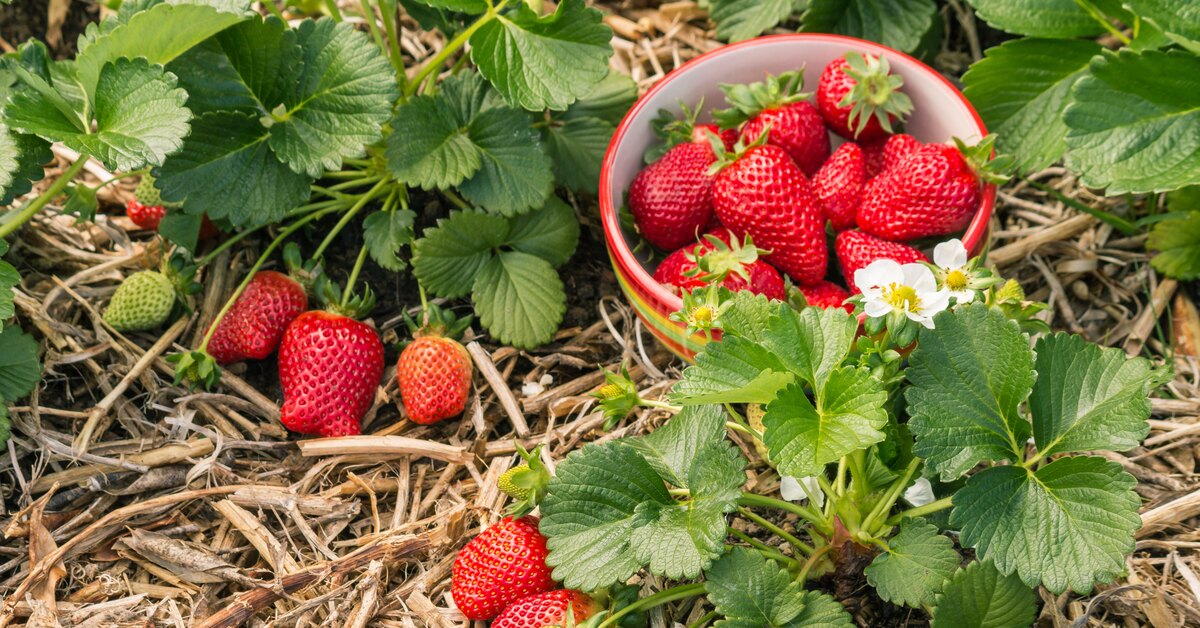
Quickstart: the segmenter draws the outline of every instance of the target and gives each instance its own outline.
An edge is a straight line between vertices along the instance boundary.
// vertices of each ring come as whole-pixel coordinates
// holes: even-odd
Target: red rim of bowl
[[[615,131],[606,152],[600,174],[600,214],[610,253],[617,263],[638,287],[649,292],[651,297],[672,311],[682,309],[682,298],[657,283],[634,255],[621,228],[617,209],[608,190],[611,184],[611,170],[616,158],[616,148],[629,131],[634,119],[647,105],[655,94],[685,70],[690,70],[716,57],[759,44],[765,40],[792,39],[843,42],[873,53],[903,57],[942,82],[967,109],[976,123],[980,137],[987,136],[986,126],[972,105],[956,86],[937,71],[909,55],[877,43],[846,36],[828,34],[799,33],[769,35],[725,46],[703,54],[674,69],[647,91],[626,114]],[[996,189],[993,184],[985,184],[980,206],[962,237],[965,247],[974,254],[979,254],[993,212]]]

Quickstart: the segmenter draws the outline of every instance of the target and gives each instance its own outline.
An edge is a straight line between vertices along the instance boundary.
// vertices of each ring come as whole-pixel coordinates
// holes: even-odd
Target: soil
[[[0,49],[7,50],[3,41],[14,47],[32,38],[36,38],[46,44],[55,58],[64,58],[72,56],[76,49],[78,36],[84,32],[87,24],[97,21],[99,14],[99,3],[89,2],[72,2],[68,0],[17,0],[11,4],[0,4]],[[57,8],[66,5],[66,13],[63,17],[58,37],[47,31],[51,4]]]

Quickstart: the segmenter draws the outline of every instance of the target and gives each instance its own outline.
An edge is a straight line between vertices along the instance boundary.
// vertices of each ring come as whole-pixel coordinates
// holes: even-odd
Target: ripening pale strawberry
[[[376,330],[365,323],[329,311],[308,311],[297,317],[287,328],[280,343],[278,355],[280,381],[283,391],[284,403],[281,409],[281,422],[292,431],[324,437],[354,435],[361,433],[361,419],[371,406],[384,369],[384,349]]]
[[[986,140],[973,148],[959,147],[936,144],[923,145],[902,158],[867,187],[856,219],[860,229],[883,239],[901,241],[953,233],[965,229],[978,209],[982,194],[982,177],[992,180],[1002,180],[1002,176],[994,173],[986,158],[991,152],[991,140]]]
[[[893,123],[900,121],[912,111],[912,103],[908,96],[899,90],[903,84],[902,76],[892,74],[886,57],[850,52],[843,57],[834,60],[824,69],[819,80],[816,98],[822,117],[831,130],[843,137],[861,142],[870,142],[893,132]]]
[[[862,291],[853,282],[855,271],[865,267],[875,260],[887,258],[901,263],[928,262],[928,258],[918,250],[905,244],[883,240],[866,233],[855,230],[847,230],[838,234],[835,245],[837,255],[846,284],[856,294]]]
[[[755,245],[770,252],[764,259],[799,283],[811,283],[821,280],[825,274],[828,256],[825,239],[824,221],[819,205],[808,180],[783,149],[772,145],[752,146],[739,153],[723,155],[714,185],[713,193],[715,214],[727,228],[739,236],[751,236]]]
[[[579,591],[566,589],[550,591],[525,597],[507,606],[501,614],[491,623],[491,628],[547,628],[568,626],[568,614],[575,625],[581,624],[593,615],[598,606],[592,598]]]
[[[494,618],[510,604],[528,596],[550,591],[555,586],[550,569],[546,564],[547,550],[545,537],[538,531],[538,517],[526,516],[519,518],[506,517],[482,532],[461,549],[455,558],[452,569],[451,595],[457,608],[470,620],[489,620]]]
[[[419,424],[431,424],[457,416],[463,412],[469,397],[473,371],[473,364],[467,351],[457,339],[470,323],[470,318],[458,319],[448,312],[434,306],[427,306],[424,324],[419,327],[410,320],[414,340],[405,347],[397,363],[397,380],[406,413],[410,419]]]
[[[221,320],[208,343],[208,352],[219,364],[224,365],[248,359],[263,359],[275,351],[290,323],[307,308],[308,298],[304,287],[298,282],[284,274],[272,271],[260,271],[255,275],[227,313]]]
[[[854,226],[858,208],[861,202],[865,180],[865,168],[863,150],[854,142],[846,142],[838,148],[812,179],[812,186],[820,204],[824,215],[835,231],[841,231]]]
[[[814,284],[801,285],[796,288],[804,295],[807,305],[824,309],[841,307],[849,313],[853,312],[854,307],[843,302],[851,296],[848,291],[840,286],[828,281],[822,281]]]
[[[176,291],[173,283],[165,274],[156,271],[144,270],[126,277],[118,287],[103,314],[103,319],[116,330],[122,332],[148,330],[162,325],[170,315],[176,299]]]
[[[731,109],[714,112],[714,118],[724,127],[733,127],[742,124],[739,140],[748,145],[767,132],[767,143],[784,149],[804,174],[809,178],[814,175],[830,154],[829,136],[817,108],[806,100],[808,95],[800,92],[803,81],[802,70],[768,77],[762,82],[745,85],[721,85]]]
[[[664,258],[655,271],[653,279],[663,285],[670,287],[680,294],[708,286],[711,281],[704,276],[711,274],[726,272],[722,285],[732,291],[746,290],[778,300],[785,300],[784,281],[778,270],[759,258],[760,252],[753,243],[743,244],[726,228],[710,231],[701,241],[684,247]],[[716,244],[707,238],[718,238]],[[699,267],[702,261],[705,268]]]

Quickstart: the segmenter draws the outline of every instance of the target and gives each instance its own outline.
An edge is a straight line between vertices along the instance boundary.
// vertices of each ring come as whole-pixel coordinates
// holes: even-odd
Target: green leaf
[[[886,402],[887,394],[881,382],[870,375],[869,369],[848,366],[833,371],[816,395],[816,403],[811,402],[801,386],[793,384],[784,389],[768,406],[763,421],[766,428],[763,441],[770,451],[770,457],[782,474],[800,477],[815,475],[822,472],[825,465],[853,452],[883,440],[885,435],[881,430],[887,422]]]
[[[720,405],[707,404],[686,407],[668,421],[665,425],[646,435],[621,441],[637,449],[659,475],[676,487],[689,488],[688,477],[698,456],[698,452],[708,445],[721,442],[725,436],[726,413]]]
[[[416,0],[423,4],[435,8],[444,9],[471,14],[477,14],[484,13],[488,8],[488,3],[484,0]]]
[[[1183,2],[1176,0],[1126,0],[1126,4],[1141,18],[1155,25],[1172,40],[1195,54],[1200,54],[1200,4],[1193,1]]]
[[[17,133],[9,130],[4,123],[0,121],[0,206],[8,205],[16,198],[29,192],[33,188],[32,183],[44,177],[43,165],[53,158],[49,143],[35,136]]]
[[[409,244],[413,237],[413,223],[415,215],[412,211],[400,209],[387,212],[376,212],[367,217],[363,224],[365,245],[371,258],[382,268],[396,272],[404,270],[408,264],[398,256],[399,251]]]
[[[1128,358],[1122,349],[1100,347],[1074,334],[1056,333],[1039,339],[1035,346],[1037,379],[1029,400],[1029,406],[1033,421],[1033,434],[1041,456],[1099,450],[1125,451],[1136,447],[1149,431],[1148,419],[1151,411],[1149,393],[1170,378],[1170,369],[1159,370],[1146,358]]]
[[[0,258],[0,323],[15,316],[14,297],[14,288],[20,284],[21,277],[16,268]],[[7,244],[0,244],[0,256],[7,247]]]
[[[466,71],[457,75],[449,77],[439,84],[439,96],[452,110],[460,125],[465,126],[486,110],[506,105],[503,99],[476,71]]]
[[[832,372],[840,366],[851,350],[858,328],[858,321],[840,308],[806,308],[799,312],[787,307],[778,309],[778,315],[770,319],[767,331],[760,340],[761,344],[778,358],[783,365],[812,386],[822,387]]]
[[[399,107],[391,123],[393,131],[386,139],[386,155],[389,171],[399,181],[428,190],[456,186],[478,171],[482,163],[482,154],[469,137],[467,130],[441,98],[419,96]]]
[[[437,226],[425,230],[422,237],[413,244],[413,272],[424,287],[436,295],[448,298],[457,298],[470,293],[476,278],[493,257],[493,249],[501,245],[508,237],[509,225],[503,218],[474,211],[451,212],[449,218],[439,219]]]
[[[71,184],[68,188],[66,202],[63,207],[63,214],[77,216],[78,220],[85,221],[90,221],[94,219],[98,206],[96,191],[85,184]]]
[[[165,65],[189,49],[243,19],[243,15],[223,11],[201,4],[179,4],[163,3],[132,16],[126,22],[99,36],[78,54],[76,64],[79,80],[87,94],[94,96],[101,81],[101,72],[106,65],[121,58],[144,58],[151,64]]]
[[[593,194],[597,192],[602,162],[615,129],[613,125],[597,118],[573,118],[562,123],[552,122],[543,128],[542,137],[553,166],[555,178],[559,184],[572,190]]]
[[[556,268],[566,263],[573,255],[579,240],[580,225],[572,208],[555,196],[550,196],[542,209],[515,217],[509,220],[510,228],[504,244],[515,250],[542,258]]]
[[[871,586],[875,587],[881,598],[892,603],[916,607],[931,603],[946,581],[958,568],[960,558],[951,539],[941,534],[936,526],[919,519],[906,519],[901,523],[899,533],[886,541],[890,550],[877,556],[864,572]]]
[[[178,84],[190,94],[186,105],[197,116],[210,112],[227,111],[239,111],[255,114],[260,113],[258,100],[250,90],[221,46],[220,42],[235,36],[245,28],[254,28],[262,23],[255,20],[228,29],[225,33],[187,51],[166,66],[167,70],[178,77]],[[275,33],[257,32],[250,41],[259,44],[259,48],[248,50],[245,56],[239,57],[239,61],[247,61],[254,52],[262,52],[262,48],[270,46],[275,54],[282,54],[283,50],[290,48],[294,54],[293,58],[298,58],[298,50],[293,37],[285,44],[282,38],[285,31],[281,25]],[[277,71],[266,75],[282,80],[287,74]]]
[[[225,219],[240,227],[252,227],[279,221],[289,210],[299,206],[310,194],[311,178],[295,172],[278,160],[267,145],[267,132],[251,114],[231,113],[208,113],[194,120],[183,149],[168,159],[156,174],[158,186],[167,202],[182,202],[185,211],[196,216],[205,212],[213,219]]]
[[[779,391],[796,379],[773,354],[759,344],[734,336],[726,335],[718,342],[709,342],[701,353],[697,354],[694,365],[685,369],[683,380],[672,389],[672,400],[687,405],[714,403],[768,403],[774,400]]]
[[[246,0],[124,0],[117,9],[117,22],[122,24],[128,22],[135,14],[161,4],[179,4],[202,5],[210,6],[217,10],[229,13],[245,15],[250,13],[250,2]]]
[[[1183,218],[1166,220],[1156,223],[1149,235],[1146,246],[1150,250],[1157,252],[1151,260],[1154,268],[1165,275],[1181,280],[1188,281],[1200,278],[1200,211],[1187,213]]]
[[[1035,593],[1015,575],[1003,576],[990,561],[981,562],[975,561],[954,574],[937,597],[932,614],[932,628],[1024,628],[1033,625],[1037,609]]]
[[[875,41],[903,51],[913,51],[920,43],[922,37],[928,29],[937,11],[937,6],[933,0],[812,0],[809,11],[805,14],[802,30],[806,32],[830,32]]]
[[[1093,41],[1040,39],[1016,39],[987,50],[985,58],[974,64],[963,77],[964,91],[997,139],[997,148],[1015,157],[1017,166],[1024,172],[1038,171],[1060,160],[1066,149],[1065,137],[1067,129],[1062,117],[1072,88],[1087,72],[1089,61],[1103,49]]]
[[[1017,466],[991,467],[971,477],[964,488],[954,495],[950,523],[961,530],[961,544],[975,549],[982,559],[993,559],[1002,574],[1016,573],[1029,587],[1041,584],[1056,595],[1069,588],[1084,595],[1091,591],[1095,582],[1110,582],[1125,570],[1125,556],[1135,548],[1133,534],[1140,526],[1140,499],[1133,489],[1137,481],[1117,464],[1098,457],[1070,457],[1057,459],[1034,471]]]
[[[1039,37],[1067,38],[1096,35],[1105,32],[1103,27],[1074,0],[970,0],[978,15],[993,27],[1016,34]]]
[[[644,503],[670,505],[672,501],[661,479],[636,450],[625,444],[611,442],[600,445],[590,444],[571,454],[558,465],[541,506],[540,530],[547,538],[548,553],[547,564],[554,568],[553,576],[567,587],[585,590],[592,590],[626,580],[642,566],[630,543],[637,508]]]
[[[554,117],[565,120],[586,119],[594,118],[608,123],[614,127],[620,122],[636,100],[638,92],[636,83],[628,76],[611,68],[603,79],[595,85],[592,91],[569,106],[565,112]]]
[[[705,585],[709,600],[724,618],[713,625],[719,628],[762,628],[766,626],[781,628],[822,627],[851,627],[856,624],[842,606],[826,594],[805,591],[785,570],[756,552],[742,547],[735,547],[708,570]]]
[[[771,318],[789,306],[776,301],[771,300],[764,296],[745,291],[739,291],[732,294],[729,307],[721,317],[724,325],[724,336],[736,336],[754,342],[759,342],[765,337],[772,322]]]
[[[586,7],[583,0],[563,0],[552,15],[540,16],[522,2],[514,12],[498,16],[481,27],[470,37],[471,57],[483,75],[511,102],[529,110],[553,109],[561,111],[577,99],[590,93],[594,86],[608,73],[608,59],[613,53],[609,43],[613,32],[603,23],[601,11]]]
[[[14,402],[32,392],[41,377],[41,366],[38,359],[38,343],[30,336],[25,334],[20,328],[13,325],[2,325],[0,329],[0,401]]]
[[[340,168],[343,159],[364,155],[364,145],[372,144],[382,137],[382,125],[391,116],[391,104],[398,96],[393,69],[381,50],[371,42],[368,36],[348,23],[336,23],[327,17],[317,21],[305,20],[296,30],[296,38],[303,52],[303,63],[295,90],[287,94],[281,103],[286,112],[281,115],[272,114],[275,123],[270,126],[270,145],[278,157],[298,172],[315,177],[320,175],[323,169],[334,170]]]
[[[480,152],[481,168],[458,187],[465,198],[491,212],[507,215],[514,215],[542,205],[551,194],[553,183],[552,164],[543,149],[537,134],[530,126],[525,114],[513,108],[502,106],[484,110],[470,122],[467,132],[472,142]]]
[[[183,211],[170,211],[162,217],[157,229],[158,234],[167,240],[189,251],[195,252],[199,239],[199,235],[203,222],[203,215],[190,214]]]
[[[1119,53],[1106,52],[1094,58],[1090,66],[1090,74],[1077,83],[1072,93],[1072,103],[1063,115],[1067,128],[1067,166],[1081,173],[1083,184],[1097,188],[1106,188],[1107,195],[1167,191],[1200,182],[1200,112],[1200,102],[1193,96],[1200,91],[1200,57],[1182,52],[1147,51],[1139,53],[1126,50]]]
[[[9,418],[9,414],[8,407],[1,398],[0,400],[0,447],[6,446],[8,440],[11,435],[11,424]]]
[[[280,19],[270,16],[265,19],[251,19],[228,29],[212,39],[212,51],[224,55],[224,64],[218,59],[203,58],[205,72],[189,82],[189,92],[204,102],[214,102],[226,108],[235,108],[258,116],[273,111],[287,100],[289,96],[303,87],[297,85],[305,63],[305,52],[298,41],[298,31],[291,30]],[[210,74],[217,74],[220,78],[214,81]],[[209,50],[207,45],[197,50]]]
[[[1033,356],[1026,339],[1017,326],[1000,312],[978,302],[938,314],[934,320],[936,329],[920,331],[917,348],[911,355],[907,376],[912,385],[906,391],[911,428],[916,437],[915,452],[947,481],[957,478],[983,460],[1015,460],[1030,433],[1029,424],[1019,411],[1019,406],[1029,394],[1033,384]]]
[[[566,309],[566,301],[561,280],[552,265],[541,257],[518,251],[507,251],[492,257],[476,276],[472,292],[472,298],[481,322],[499,343],[525,349],[530,349],[549,342],[558,328]]]
[[[709,0],[709,12],[711,19],[717,24],[717,37],[723,41],[732,42],[741,41],[755,37],[786,20],[793,11],[793,0]]]

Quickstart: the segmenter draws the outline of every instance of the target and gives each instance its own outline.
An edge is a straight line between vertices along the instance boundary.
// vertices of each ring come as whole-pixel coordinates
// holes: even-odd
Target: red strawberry
[[[594,600],[582,592],[564,589],[551,591],[523,598],[509,605],[491,624],[491,628],[546,628],[567,626],[568,608],[570,609],[570,616],[574,622],[581,623],[591,617],[597,606]]]
[[[157,231],[161,221],[170,208],[177,209],[178,205],[167,204],[162,198],[159,191],[154,184],[155,180],[151,175],[143,175],[134,193],[134,197],[129,200],[126,205],[126,212],[131,221],[140,228],[153,231]],[[205,215],[202,219],[199,235],[200,240],[206,240],[215,236],[221,232]]]
[[[846,283],[854,294],[861,292],[854,282],[855,271],[865,267],[875,260],[887,258],[902,263],[927,262],[928,258],[917,249],[904,244],[883,240],[857,230],[847,230],[838,234],[835,245],[837,255]]]
[[[289,324],[307,308],[307,293],[301,284],[284,274],[272,271],[261,271],[255,275],[218,325],[208,342],[208,352],[219,364],[224,365],[247,359],[263,359],[276,350]]]
[[[884,170],[885,156],[885,147],[887,142],[890,138],[896,136],[885,136],[885,137],[866,142],[858,142],[863,153],[865,170],[865,176],[868,181],[876,176]]]
[[[751,235],[756,246],[771,252],[764,259],[800,283],[813,283],[824,278],[828,255],[825,240],[824,222],[819,205],[808,180],[783,149],[772,145],[752,146],[739,153],[723,155],[713,189],[714,210],[722,223],[738,236]]]
[[[948,234],[965,229],[978,209],[982,193],[981,175],[992,181],[999,179],[985,159],[991,151],[991,141],[986,140],[974,148],[958,147],[936,144],[923,145],[902,158],[867,187],[857,218],[859,228],[881,238],[898,241]]]
[[[473,364],[466,349],[456,339],[470,322],[470,316],[461,321],[433,305],[425,309],[426,314],[424,324],[419,329],[410,318],[409,323],[415,339],[402,351],[397,364],[397,378],[400,392],[408,418],[419,424],[432,424],[461,414],[465,408],[470,392],[473,370]]]
[[[371,405],[384,368],[384,349],[377,333],[371,326],[348,317],[326,311],[308,311],[296,318],[286,329],[279,348],[279,374],[285,400],[281,410],[281,422],[291,431],[328,437],[360,434],[360,420]]]
[[[731,109],[714,112],[714,118],[724,127],[733,127],[744,122],[740,135],[742,143],[749,144],[767,132],[767,144],[782,147],[806,176],[812,177],[830,154],[829,136],[816,107],[806,100],[808,95],[799,92],[803,81],[803,72],[788,72],[775,76],[768,76],[765,81],[748,85],[721,85]]]
[[[901,76],[891,74],[887,58],[851,52],[827,65],[819,80],[816,97],[821,114],[831,130],[844,137],[862,142],[869,142],[892,132],[894,122],[903,120],[912,110],[912,103],[908,96],[898,90],[904,84]]]
[[[853,305],[844,304],[845,300],[850,297],[850,292],[838,285],[828,281],[823,281],[815,284],[800,285],[796,288],[804,295],[806,305],[825,309],[834,308],[844,308],[848,313],[853,313]]]
[[[854,226],[857,212],[862,196],[865,177],[865,168],[863,152],[859,146],[851,141],[840,146],[818,172],[811,182],[825,216],[837,232]]]
[[[728,271],[722,285],[732,291],[747,290],[779,301],[786,298],[783,278],[775,268],[758,258],[759,252],[751,241],[743,245],[725,228],[709,232],[702,241],[677,250],[663,260],[654,273],[654,280],[679,292],[690,291],[708,286],[710,282],[703,278],[704,273]],[[700,257],[706,268],[699,267]],[[709,237],[719,240],[715,244]]]
[[[146,205],[142,203],[136,198],[130,198],[126,205],[126,212],[131,221],[140,228],[153,231],[157,231],[159,224],[166,212],[165,206],[159,205]]]
[[[924,145],[909,134],[897,134],[889,137],[883,145],[882,158],[882,166],[880,173],[885,172],[893,168],[910,155]]]
[[[526,516],[516,519],[507,517],[483,531],[459,551],[453,563],[451,593],[457,607],[469,620],[487,620],[497,617],[506,606],[523,598],[551,590],[555,585],[545,561],[548,554],[546,540],[539,531],[537,517]]]

